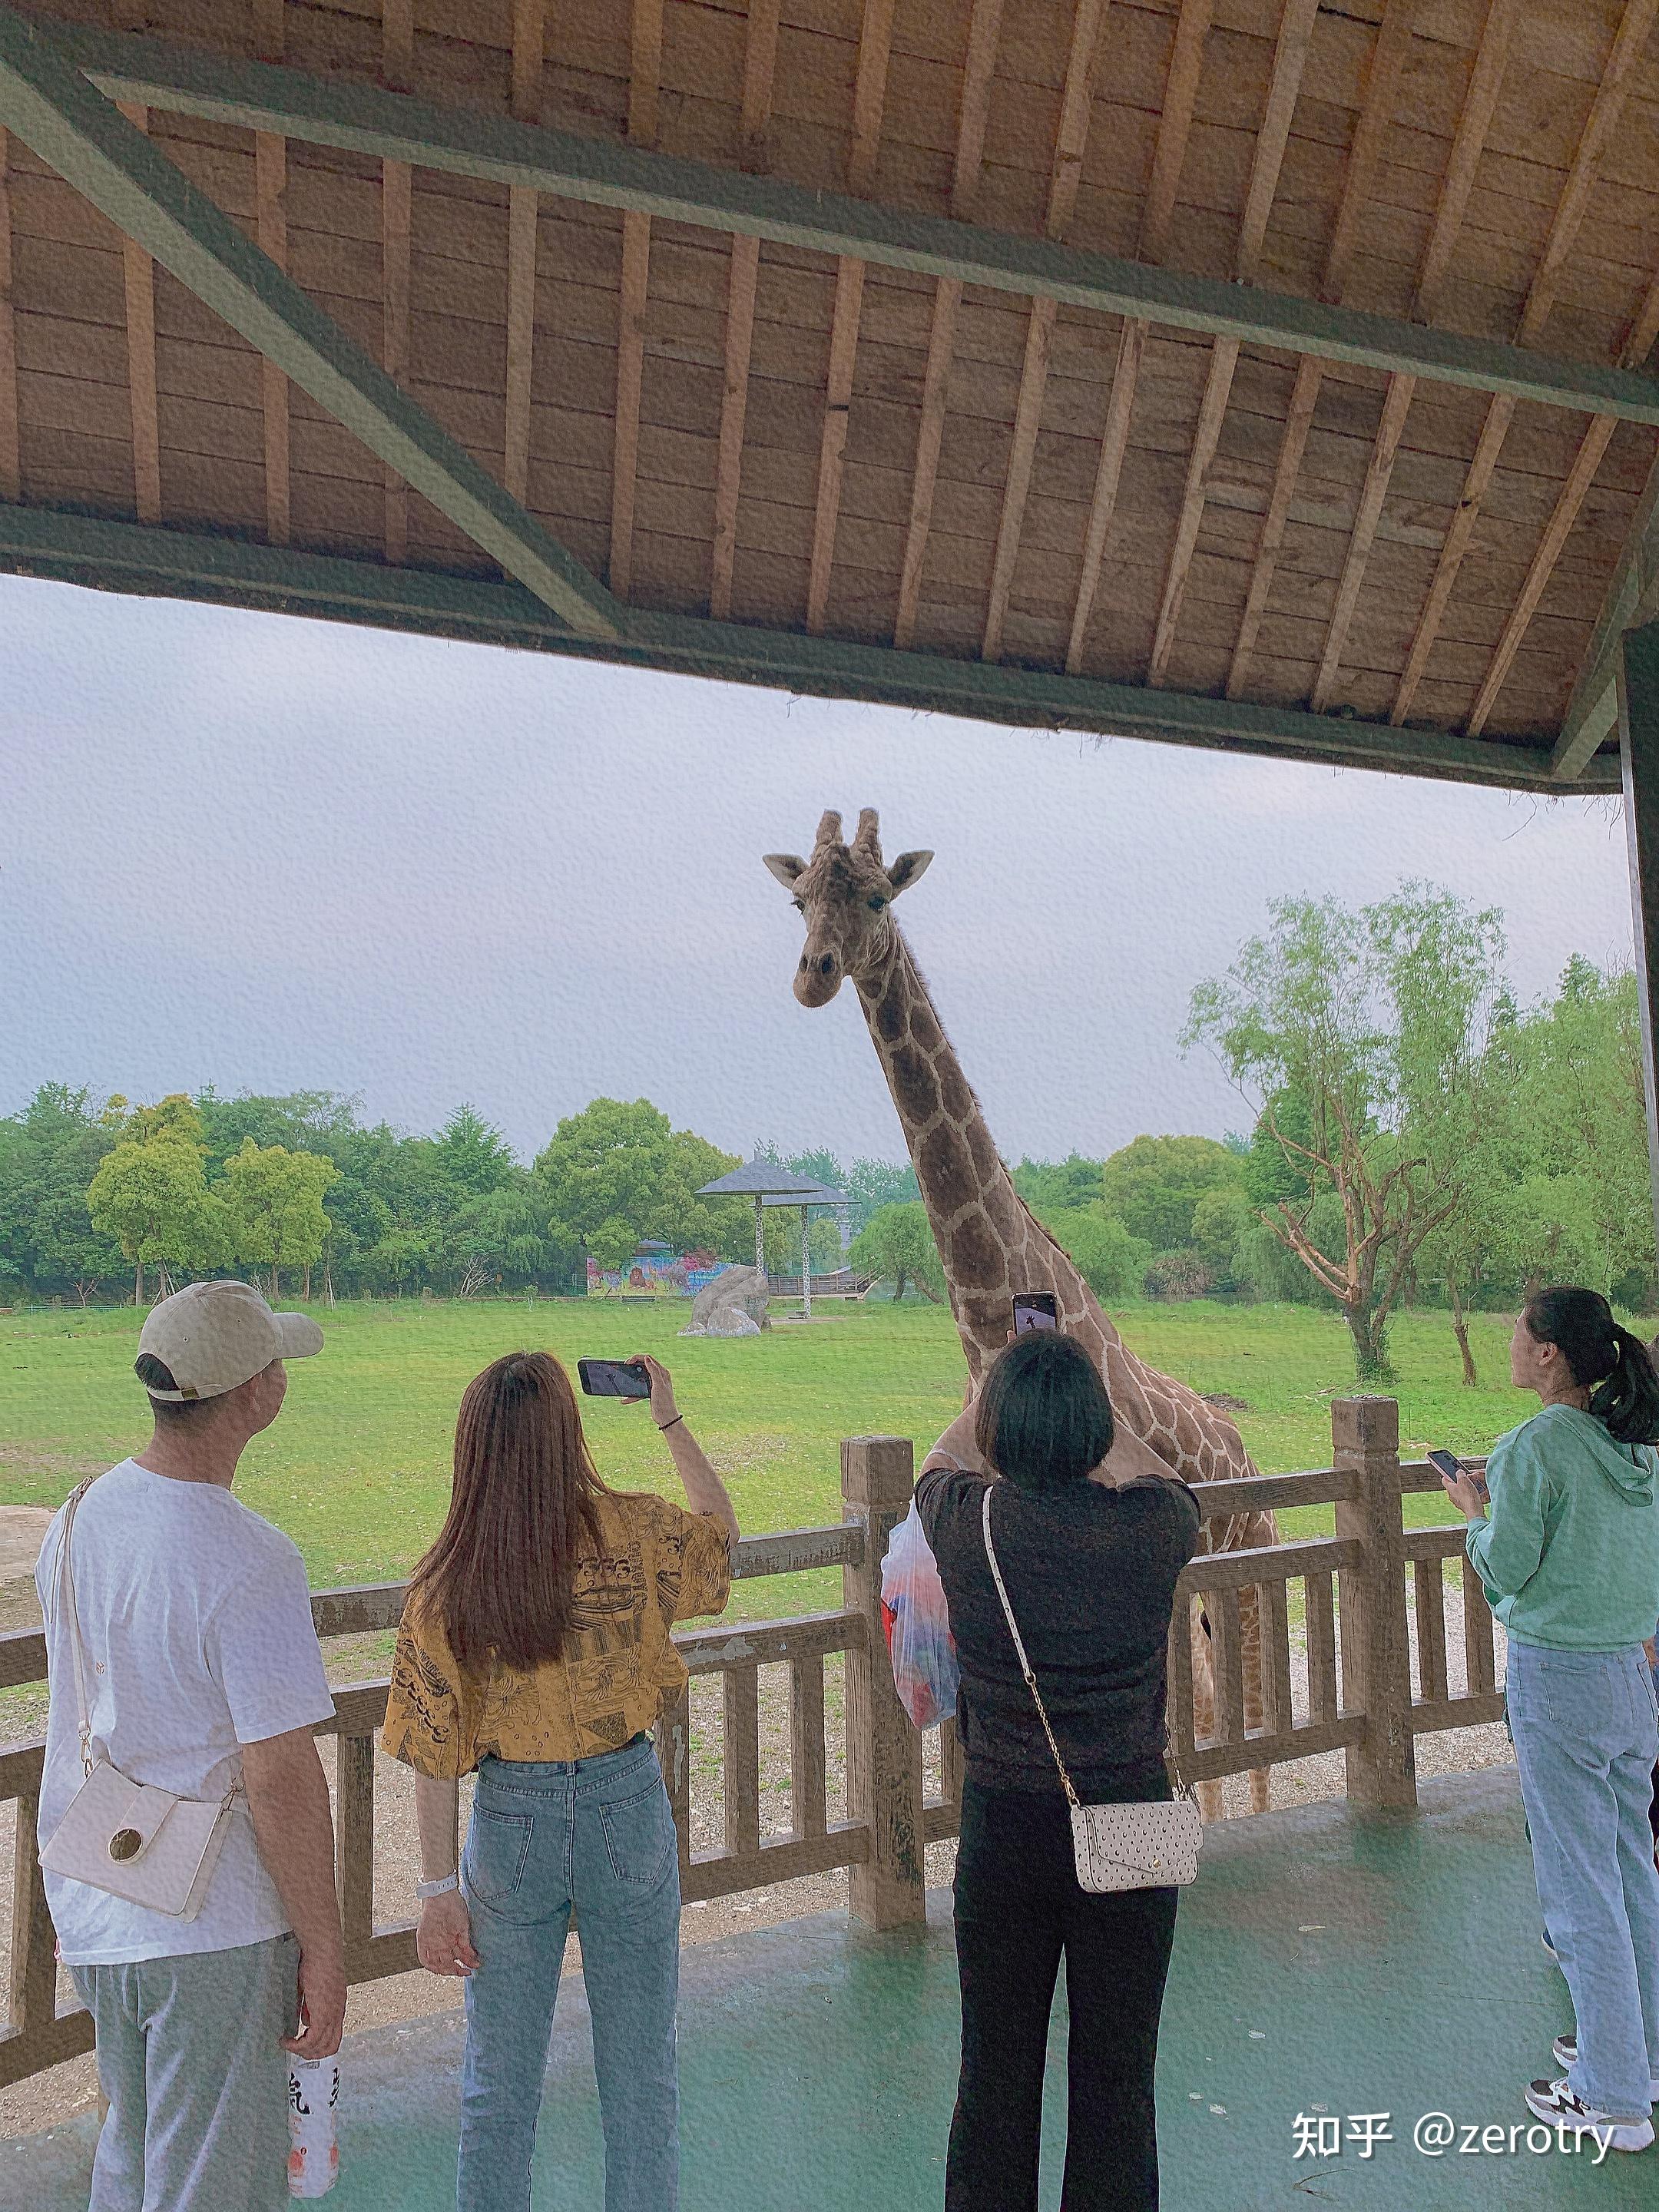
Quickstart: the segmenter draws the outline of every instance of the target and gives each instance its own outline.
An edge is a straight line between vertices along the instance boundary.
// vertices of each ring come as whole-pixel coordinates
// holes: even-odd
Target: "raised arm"
[[[650,1408],[653,1418],[662,1434],[681,1480],[690,1512],[712,1516],[722,1522],[733,1546],[739,1540],[740,1533],[735,1510],[721,1478],[705,1455],[677,1406],[672,1376],[660,1361],[641,1353],[631,1363],[644,1366],[651,1379]]]

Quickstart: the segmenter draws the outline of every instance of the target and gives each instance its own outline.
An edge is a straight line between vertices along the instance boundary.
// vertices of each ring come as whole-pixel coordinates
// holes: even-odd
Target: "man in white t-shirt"
[[[149,1446],[91,1483],[76,1516],[70,1552],[95,1758],[133,1780],[196,1799],[220,1800],[240,1774],[244,1782],[199,1914],[190,1921],[132,1904],[84,1881],[45,1877],[61,1954],[95,2024],[100,2080],[110,2108],[98,2142],[89,2212],[271,2212],[287,2204],[287,2051],[314,2059],[338,2050],[345,2005],[344,1954],[334,1884],[332,1821],[313,1727],[334,1713],[312,1620],[307,1574],[295,1544],[231,1494],[242,1450],[277,1418],[287,1387],[284,1360],[321,1350],[321,1331],[304,1315],[278,1314],[246,1283],[194,1284],[155,1307],[143,1325],[136,1369],[150,1395],[155,1426]],[[47,1632],[51,1698],[38,1829],[44,1847],[82,1783],[70,1623],[59,1594],[63,1512],[48,1529],[36,1576]]]

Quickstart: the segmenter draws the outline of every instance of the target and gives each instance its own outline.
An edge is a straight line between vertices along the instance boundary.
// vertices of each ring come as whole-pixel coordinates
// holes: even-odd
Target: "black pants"
[[[965,1783],[955,1884],[955,1920],[963,2009],[962,2068],[946,2163],[945,2212],[1036,2212],[1042,2096],[1047,2039],[1060,1960],[1065,1954],[1069,2013],[1068,2122],[1061,2212],[1152,2212],[1159,2202],[1153,2083],[1159,2018],[1172,1945],[1178,1893],[1173,1887],[1095,1896],[1079,1887],[1065,1798],[983,1790]]]

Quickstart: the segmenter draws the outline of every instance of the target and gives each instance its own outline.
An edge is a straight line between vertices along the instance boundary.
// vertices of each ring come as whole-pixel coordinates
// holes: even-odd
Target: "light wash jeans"
[[[1544,1921],[1573,1999],[1578,2056],[1567,2081],[1581,2100],[1619,2120],[1648,2118],[1650,2080],[1659,2076],[1659,1881],[1649,1819],[1654,1764],[1659,1754],[1659,1699],[1641,1646],[1610,1652],[1562,1651],[1510,1638],[1506,1700]]]
[[[480,1964],[465,1983],[466,2034],[458,2185],[459,2212],[528,2212],[532,2163],[558,1982],[573,1905],[577,1911],[605,2143],[606,2212],[673,2212],[678,2202],[678,2094],[676,2033],[680,1899],[677,1833],[653,1747],[648,1740],[574,1762],[481,1762],[461,1874]]]

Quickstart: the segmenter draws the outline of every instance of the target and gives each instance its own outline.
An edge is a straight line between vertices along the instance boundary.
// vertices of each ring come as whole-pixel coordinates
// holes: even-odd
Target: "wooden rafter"
[[[155,319],[154,265],[149,257],[130,239],[122,239],[124,289],[132,447],[135,511],[140,522],[158,522],[161,513],[159,422]],[[137,103],[118,103],[122,113],[140,131],[148,130],[148,110]]]
[[[1058,305],[1053,299],[1037,299],[1031,307],[994,555],[981,656],[988,663],[1000,659],[1039,430]],[[1077,0],[1054,156],[1043,234],[1060,240],[1074,211],[1091,120],[1092,78],[1108,0]],[[1188,6],[1202,6],[1207,21],[1209,0],[1186,0]]]
[[[381,362],[387,374],[400,383],[407,381],[410,356],[410,296],[412,207],[412,168],[406,161],[385,160],[381,166],[382,322]],[[403,92],[413,88],[413,0],[383,0],[382,74],[388,87]],[[394,566],[406,560],[408,546],[408,488],[401,474],[388,465],[383,470],[385,558]]]
[[[1318,0],[1285,0],[1262,119],[1258,133],[1234,271],[1241,283],[1255,282],[1318,9]],[[1161,685],[1166,675],[1203,514],[1208,476],[1217,449],[1241,349],[1237,340],[1218,339],[1213,347],[1193,441],[1181,514],[1167,570],[1147,676],[1149,684]]]
[[[1431,318],[1474,185],[1480,155],[1498,100],[1520,0],[1491,0],[1414,292],[1413,313],[1425,320]],[[1333,700],[1340,659],[1358,600],[1417,380],[1413,375],[1391,375],[1310,703],[1322,712]]]
[[[909,646],[914,635],[944,430],[957,318],[963,288],[959,281],[946,278],[937,286],[931,320],[908,518],[902,557],[894,642],[900,648]],[[1005,0],[975,0],[969,29],[950,212],[962,221],[972,220],[981,176],[990,98]]]
[[[825,623],[837,526],[866,266],[862,259],[844,256],[838,259],[830,334],[824,419],[822,431],[809,574],[806,627],[811,635],[821,634]],[[874,183],[885,95],[896,0],[864,0],[855,87],[852,141],[848,173],[848,191],[867,197]]]
[[[759,262],[759,239],[742,234],[732,237],[728,284],[722,393],[711,554],[710,613],[715,620],[730,618],[741,474]],[[757,173],[770,167],[772,157],[771,114],[778,41],[780,0],[751,0],[747,32],[741,111],[741,158],[744,167]]]
[[[619,638],[623,611],[596,578],[481,468],[468,451],[421,408],[204,192],[122,114],[37,25],[0,6],[0,116],[70,186],[295,382],[382,460],[398,466],[409,482],[547,607],[580,635]]]
[[[1021,232],[967,224],[884,203],[743,174],[734,167],[661,154],[618,138],[523,125],[466,105],[438,104],[344,76],[320,76],[64,22],[50,33],[52,51],[106,94],[241,129],[277,128],[290,139],[538,191],[592,206],[634,210],[726,234],[742,232],[789,246],[981,286],[1023,300],[1047,297],[1092,313],[1142,318],[1158,325],[1388,373],[1407,372],[1458,388],[1503,393],[1544,405],[1659,426],[1656,380],[1645,374],[1308,297],[1297,293],[1176,271]],[[8,0],[0,0],[0,54],[33,35]],[[0,59],[0,106],[9,103]]]
[[[1395,106],[1419,0],[1387,0],[1375,41],[1321,282],[1321,297],[1339,301],[1358,236],[1358,228]],[[1300,362],[1225,687],[1229,699],[1239,698],[1248,684],[1249,665],[1268,599],[1322,380],[1319,363],[1305,358]]]
[[[514,187],[509,190],[504,476],[505,487],[521,504],[527,499],[534,334],[534,318],[539,196],[530,187]],[[516,120],[532,123],[538,121],[544,49],[545,0],[514,0],[512,109]]]
[[[1542,333],[1557,296],[1559,281],[1577,236],[1601,155],[1617,124],[1659,14],[1659,0],[1627,0],[1523,309],[1516,342],[1533,345]],[[1516,400],[1501,394],[1491,402],[1455,514],[1446,538],[1389,716],[1395,726],[1404,725],[1419,686],[1480,514],[1481,506],[1515,413]]]
[[[1067,674],[1081,673],[1085,643],[1097,592],[1106,541],[1114,515],[1136,391],[1151,324],[1145,318],[1126,317],[1121,326],[1085,534],[1082,566],[1066,662]],[[1159,261],[1166,250],[1176,192],[1190,133],[1205,41],[1211,21],[1212,0],[1182,0],[1155,144],[1152,169],[1139,227],[1136,258],[1149,263]]]
[[[0,126],[0,498],[16,502],[21,495],[15,318],[12,299],[13,278],[12,225],[9,183],[9,140],[6,128]]]
[[[291,471],[288,379],[268,357],[261,357],[267,537],[273,545],[287,545],[291,535]],[[284,198],[287,179],[286,141],[277,134],[260,132],[255,136],[256,237],[261,250],[280,270],[287,268],[287,226]],[[283,0],[253,0],[254,47],[260,59],[280,63],[284,51]]]
[[[1511,610],[1468,720],[1468,734],[1477,737],[1485,727],[1609,443],[1616,424],[1599,417],[1589,424],[1560,492],[1516,604]],[[1620,352],[1626,366],[1640,367],[1659,338],[1659,279],[1655,279]]]
[[[614,596],[626,599],[630,590],[648,278],[651,217],[629,210],[623,219],[609,583]],[[628,132],[630,143],[653,145],[658,130],[664,0],[633,0]]]

